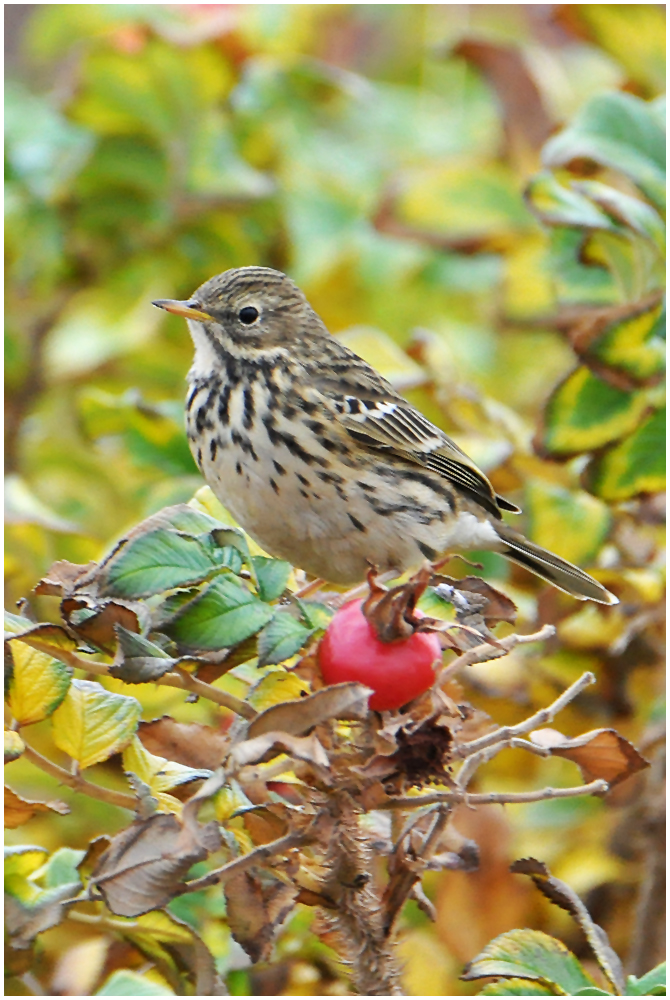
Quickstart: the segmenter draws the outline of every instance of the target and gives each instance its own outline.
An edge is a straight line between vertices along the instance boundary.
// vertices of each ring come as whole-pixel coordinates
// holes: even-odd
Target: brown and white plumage
[[[576,597],[611,604],[618,600],[585,572],[524,538],[502,521],[502,510],[518,512],[518,507],[496,494],[487,478],[459,447],[399,394],[372,367],[331,336],[298,287],[282,272],[251,266],[222,273],[201,286],[186,303],[164,299],[154,304],[187,318],[197,353],[188,377],[187,428],[194,457],[215,494],[265,550],[333,583],[352,583],[363,578],[369,565],[401,571],[456,550],[481,549],[497,551]]]

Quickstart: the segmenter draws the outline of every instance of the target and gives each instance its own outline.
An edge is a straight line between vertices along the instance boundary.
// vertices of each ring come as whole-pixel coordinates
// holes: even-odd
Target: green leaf
[[[561,942],[540,931],[517,929],[503,934],[492,941],[468,966],[462,978],[470,980],[492,976],[507,978],[522,978],[534,980],[550,985],[555,984],[567,995],[574,995],[576,990],[595,985],[573,953]]]
[[[176,659],[167,655],[162,648],[136,633],[130,631],[119,625],[115,625],[115,631],[118,641],[118,648],[114,664],[110,669],[111,675],[130,683],[142,683],[155,680],[174,668]]]
[[[648,404],[643,394],[639,392],[627,392],[613,386],[594,375],[586,367],[580,366],[559,385],[550,398],[546,410],[543,444],[550,453],[568,455],[599,448],[631,432],[637,425]]]
[[[614,501],[624,500],[648,492],[660,492],[664,490],[666,478],[665,467],[665,437],[666,415],[664,408],[652,413],[631,435],[596,459],[587,470],[587,481],[590,489],[605,500]]]
[[[311,601],[307,601],[297,598],[296,601],[307,624],[313,629],[325,629],[328,625],[334,614],[334,610],[321,602]]]
[[[631,311],[629,315],[606,326],[602,334],[589,346],[583,355],[586,359],[594,359],[613,369],[623,371],[636,379],[645,380],[661,373],[665,366],[665,304],[658,303]]]
[[[261,601],[242,585],[231,578],[221,577],[213,582],[199,595],[180,610],[171,624],[166,627],[168,634],[189,649],[217,650],[232,646],[255,634],[269,622],[274,612],[273,608]]]
[[[567,186],[559,182],[551,171],[541,171],[532,178],[526,190],[531,206],[546,224],[613,230],[616,228],[609,216],[598,207],[574,185]]]
[[[39,879],[45,888],[53,888],[63,885],[80,882],[80,877],[77,867],[85,856],[86,851],[73,849],[68,847],[62,847],[54,852],[47,861],[34,875],[34,879]]]
[[[56,745],[76,761],[82,769],[105,760],[127,745],[136,729],[143,708],[135,698],[109,692],[97,682],[74,679],[67,696],[53,715],[53,738]]]
[[[505,980],[499,980],[486,986],[476,995],[483,996],[520,996],[524,995],[529,996],[533,995],[540,996],[556,996],[555,990],[549,987],[536,982],[519,978],[513,978]]]
[[[11,671],[8,688],[8,702],[12,715],[20,725],[29,725],[46,719],[56,710],[68,693],[72,672],[70,668],[46,653],[38,651],[17,639],[7,642],[11,655]]]
[[[17,634],[28,631],[33,628],[35,623],[29,619],[12,613],[4,609],[4,629],[5,633],[13,634]]]
[[[604,990],[600,989],[596,987],[586,987],[575,992],[574,996],[612,996],[614,995]]]
[[[660,995],[666,995],[666,986],[667,974],[666,963],[663,962],[647,973],[640,977],[629,976],[627,982],[627,991],[626,995],[635,996]]]
[[[175,996],[174,992],[166,986],[161,986],[142,975],[127,969],[121,969],[115,971],[108,977],[103,985],[94,995],[99,996],[128,996],[132,997],[149,996]]]
[[[578,195],[584,195],[618,224],[626,227],[652,242],[663,255],[665,251],[666,237],[664,222],[658,212],[641,199],[626,194],[609,185],[594,180],[572,181],[569,187]]]
[[[126,543],[105,567],[105,592],[111,595],[132,598],[146,597],[167,590],[200,582],[213,572],[216,566],[212,555],[200,541],[191,535],[170,529],[159,528],[135,538]]]
[[[267,557],[253,556],[251,562],[257,579],[259,596],[262,600],[267,602],[277,599],[285,589],[292,570],[292,565],[288,562]]]
[[[551,139],[543,148],[543,163],[549,167],[561,167],[577,159],[589,159],[603,166],[619,171],[632,179],[649,199],[660,208],[665,207],[665,139],[664,132],[649,104],[631,94],[616,91],[595,96],[583,106],[567,128]]]
[[[285,611],[278,611],[272,620],[260,633],[258,639],[258,667],[280,663],[296,653],[302,648],[315,630],[307,628]]]
[[[6,154],[11,168],[37,198],[48,200],[62,194],[71,178],[79,171],[90,154],[94,144],[93,135],[58,112],[45,98],[32,95],[15,81],[8,81],[5,97]]]
[[[591,258],[584,260],[584,245],[586,241],[587,231],[575,228],[557,226],[550,231],[550,257],[549,264],[558,302],[571,304],[604,305],[620,302],[620,293],[612,273],[602,261],[597,262]]]

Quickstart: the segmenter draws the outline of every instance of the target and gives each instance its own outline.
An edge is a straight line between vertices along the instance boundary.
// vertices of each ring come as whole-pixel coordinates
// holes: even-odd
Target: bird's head
[[[186,317],[197,348],[203,333],[212,344],[218,344],[225,349],[234,348],[243,353],[289,347],[319,321],[300,289],[288,276],[274,269],[251,266],[226,271],[213,277],[200,286],[187,300],[155,300],[154,305],[176,315]]]

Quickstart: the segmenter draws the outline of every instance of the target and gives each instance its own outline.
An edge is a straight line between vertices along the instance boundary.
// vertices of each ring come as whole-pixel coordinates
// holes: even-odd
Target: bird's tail
[[[581,569],[529,540],[504,523],[496,522],[495,527],[503,546],[498,550],[507,558],[524,567],[561,590],[580,600],[592,600],[599,603],[610,605],[618,603],[618,599],[597,581]]]

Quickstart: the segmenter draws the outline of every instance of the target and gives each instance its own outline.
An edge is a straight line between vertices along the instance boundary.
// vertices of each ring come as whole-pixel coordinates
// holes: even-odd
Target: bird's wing
[[[316,387],[329,399],[338,423],[359,444],[393,453],[435,472],[471,496],[496,518],[501,518],[500,509],[519,512],[515,505],[496,495],[490,482],[469,457],[443,432],[393,390],[392,386],[361,361],[343,378],[316,378]]]

